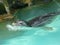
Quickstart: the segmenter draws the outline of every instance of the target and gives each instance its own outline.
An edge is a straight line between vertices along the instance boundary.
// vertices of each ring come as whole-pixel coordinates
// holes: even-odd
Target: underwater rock
[[[15,9],[24,8],[28,6],[28,4],[24,4],[24,3],[18,0],[13,1],[9,2],[11,4],[9,4],[11,9]]]
[[[5,14],[7,13],[3,4],[1,2],[0,4],[0,15]]]

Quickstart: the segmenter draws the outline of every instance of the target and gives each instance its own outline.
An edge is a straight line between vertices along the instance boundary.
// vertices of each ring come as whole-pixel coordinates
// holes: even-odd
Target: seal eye
[[[17,21],[17,25],[22,26],[28,26],[28,24],[24,21]]]

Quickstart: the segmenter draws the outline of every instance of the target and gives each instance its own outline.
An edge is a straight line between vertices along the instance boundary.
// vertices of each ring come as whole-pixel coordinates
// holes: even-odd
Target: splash
[[[7,23],[6,28],[10,31],[16,31],[27,30],[35,30],[33,29],[37,30],[39,28],[27,27],[23,26],[19,26],[13,25],[15,26],[8,24]]]
[[[6,25],[7,28],[10,32],[11,30],[14,31],[18,30],[17,27],[18,26],[13,26],[8,24],[9,25]]]

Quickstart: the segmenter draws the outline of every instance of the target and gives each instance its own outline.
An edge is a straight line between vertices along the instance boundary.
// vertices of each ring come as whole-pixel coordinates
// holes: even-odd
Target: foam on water
[[[48,34],[49,33],[57,32],[57,29],[53,27],[46,27],[40,28],[28,27],[24,27],[16,26],[8,25],[6,26],[9,31],[16,31],[27,30],[25,31],[29,30],[33,30],[31,31],[35,30],[35,32],[30,36],[34,35],[38,35],[43,36]]]
[[[8,24],[7,26],[6,24],[7,29],[10,31],[14,31],[18,30],[17,26],[13,26]]]

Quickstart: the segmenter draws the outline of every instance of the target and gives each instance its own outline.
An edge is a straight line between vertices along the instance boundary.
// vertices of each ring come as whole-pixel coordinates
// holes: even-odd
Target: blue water
[[[42,26],[42,27],[21,27],[21,28],[25,28],[24,30],[10,31],[6,28],[6,25],[7,23],[2,23],[0,24],[0,45],[60,45],[60,14],[56,16],[56,18],[54,18],[54,20],[50,24],[46,24],[45,26]],[[56,9],[54,8],[54,10],[50,9],[53,11]],[[57,6],[56,7],[57,8],[57,11],[59,8],[57,8]],[[22,20],[22,17],[25,17],[23,16],[21,17]],[[27,18],[24,18],[28,20]],[[28,28],[26,29],[26,28]],[[48,6],[49,7],[49,6]],[[58,6],[59,7],[59,6]],[[51,7],[52,8],[52,7]],[[47,11],[47,10],[46,10]],[[27,13],[26,13],[27,14]],[[31,13],[32,14],[32,13]],[[32,16],[31,16],[32,17]],[[8,22],[9,23],[9,22]]]
[[[32,30],[27,30],[28,31],[22,32],[23,34],[21,35],[20,31],[19,32],[18,31],[15,31],[15,32],[18,32],[18,34],[14,34],[12,33],[12,35],[11,36],[13,35],[14,36],[14,35],[17,35],[15,37],[10,37],[9,39],[7,38],[6,40],[4,40],[3,39],[2,40],[0,39],[0,45],[60,45],[60,15],[56,17],[56,19],[51,24],[48,24],[43,27],[40,28],[36,28],[36,29],[32,28]],[[46,28],[46,27],[52,27],[53,29]],[[12,32],[14,32],[13,30]],[[47,26],[45,27],[45,26]],[[53,24],[53,25],[52,25]],[[37,29],[37,30],[36,30]],[[11,31],[10,31],[11,32]],[[19,35],[18,34],[19,34]],[[8,37],[9,37],[9,36]]]

